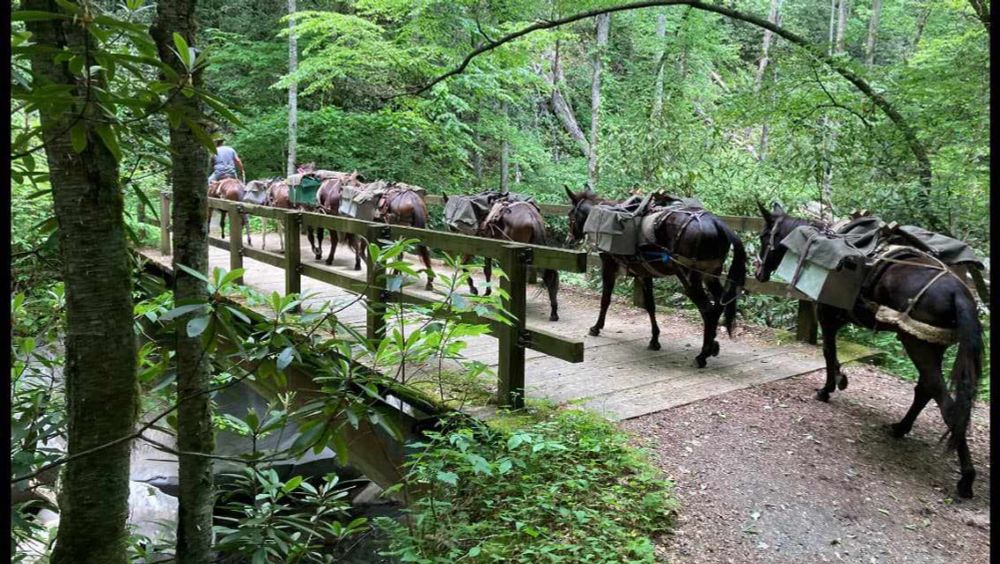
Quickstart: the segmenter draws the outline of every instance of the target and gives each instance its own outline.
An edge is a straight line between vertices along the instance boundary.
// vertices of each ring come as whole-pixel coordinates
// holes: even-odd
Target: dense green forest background
[[[966,1],[899,0],[881,3],[870,65],[868,56],[873,3],[851,1],[844,23],[842,57],[905,115],[929,150],[934,170],[933,193],[921,200],[914,160],[897,129],[851,85],[780,38],[771,39],[765,67],[761,73],[764,32],[759,28],[684,6],[638,10],[613,14],[607,45],[598,51],[603,60],[596,187],[600,193],[619,196],[635,188],[699,196],[708,207],[720,213],[752,215],[754,198],[792,205],[821,200],[841,216],[853,208],[866,208],[899,223],[924,222],[928,211],[954,234],[985,250],[988,234],[989,35]],[[597,2],[360,0],[355,2],[299,1],[296,22],[300,62],[296,74],[288,75],[287,5],[278,2],[213,0],[200,3],[200,18],[213,50],[206,85],[237,108],[243,122],[230,135],[252,178],[284,174],[287,147],[287,85],[294,80],[299,88],[298,161],[423,185],[433,193],[499,187],[505,146],[510,187],[552,202],[564,200],[562,184],[577,188],[587,181],[586,143],[590,133],[593,59],[598,53],[592,18],[556,31],[536,33],[473,61],[465,72],[419,97],[395,96],[431,79],[481,43],[537,21],[582,11]],[[764,18],[778,4],[778,24],[826,47],[837,24],[826,0],[779,2],[758,0],[723,3]],[[553,108],[555,90],[566,100],[585,139],[576,143]],[[553,89],[553,58],[558,58],[559,75]],[[666,24],[658,35],[658,17]]]

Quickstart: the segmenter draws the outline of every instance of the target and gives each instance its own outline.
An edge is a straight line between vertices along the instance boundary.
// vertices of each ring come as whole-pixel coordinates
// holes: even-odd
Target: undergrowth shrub
[[[673,504],[670,485],[647,460],[643,451],[627,445],[627,436],[609,422],[585,411],[557,411],[549,418],[520,428],[502,429],[495,425],[462,423],[442,432],[426,432],[426,441],[411,446],[424,449],[408,463],[404,488],[417,493],[405,523],[379,518],[376,525],[385,532],[390,548],[385,554],[407,562],[596,562],[654,562],[653,536],[666,531],[670,527]]]

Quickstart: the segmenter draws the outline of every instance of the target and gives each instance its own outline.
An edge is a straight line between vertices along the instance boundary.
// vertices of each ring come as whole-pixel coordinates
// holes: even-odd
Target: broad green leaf
[[[86,123],[81,119],[71,127],[70,132],[72,146],[75,152],[80,153],[87,147],[87,136]]]
[[[188,323],[186,328],[188,337],[196,337],[202,334],[209,325],[211,320],[211,316],[205,315],[191,319]]]

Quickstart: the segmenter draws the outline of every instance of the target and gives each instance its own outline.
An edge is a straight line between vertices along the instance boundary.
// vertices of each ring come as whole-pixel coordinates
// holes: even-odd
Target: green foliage
[[[419,495],[411,507],[407,524],[381,518],[376,525],[387,532],[391,548],[385,553],[405,562],[451,562],[464,559],[473,562],[654,562],[652,536],[668,530],[672,508],[669,483],[663,480],[641,452],[628,445],[626,436],[607,421],[583,411],[561,411],[544,420],[516,430],[499,430],[486,425],[456,422],[443,431],[426,432],[426,441],[412,446],[424,449],[408,463],[406,487]]]

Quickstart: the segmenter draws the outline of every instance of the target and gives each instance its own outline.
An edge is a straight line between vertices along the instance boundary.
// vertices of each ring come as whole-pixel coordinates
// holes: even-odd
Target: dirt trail
[[[680,504],[676,532],[659,540],[658,554],[670,562],[989,562],[990,541],[989,405],[977,405],[969,435],[978,474],[974,500],[955,500],[954,488],[958,477],[956,457],[937,441],[946,430],[936,405],[930,404],[918,419],[909,438],[893,440],[883,427],[902,418],[910,402],[913,385],[866,365],[848,365],[849,388],[825,403],[813,399],[814,390],[823,384],[822,371],[731,393],[621,423],[636,435],[676,485],[675,494]]]

